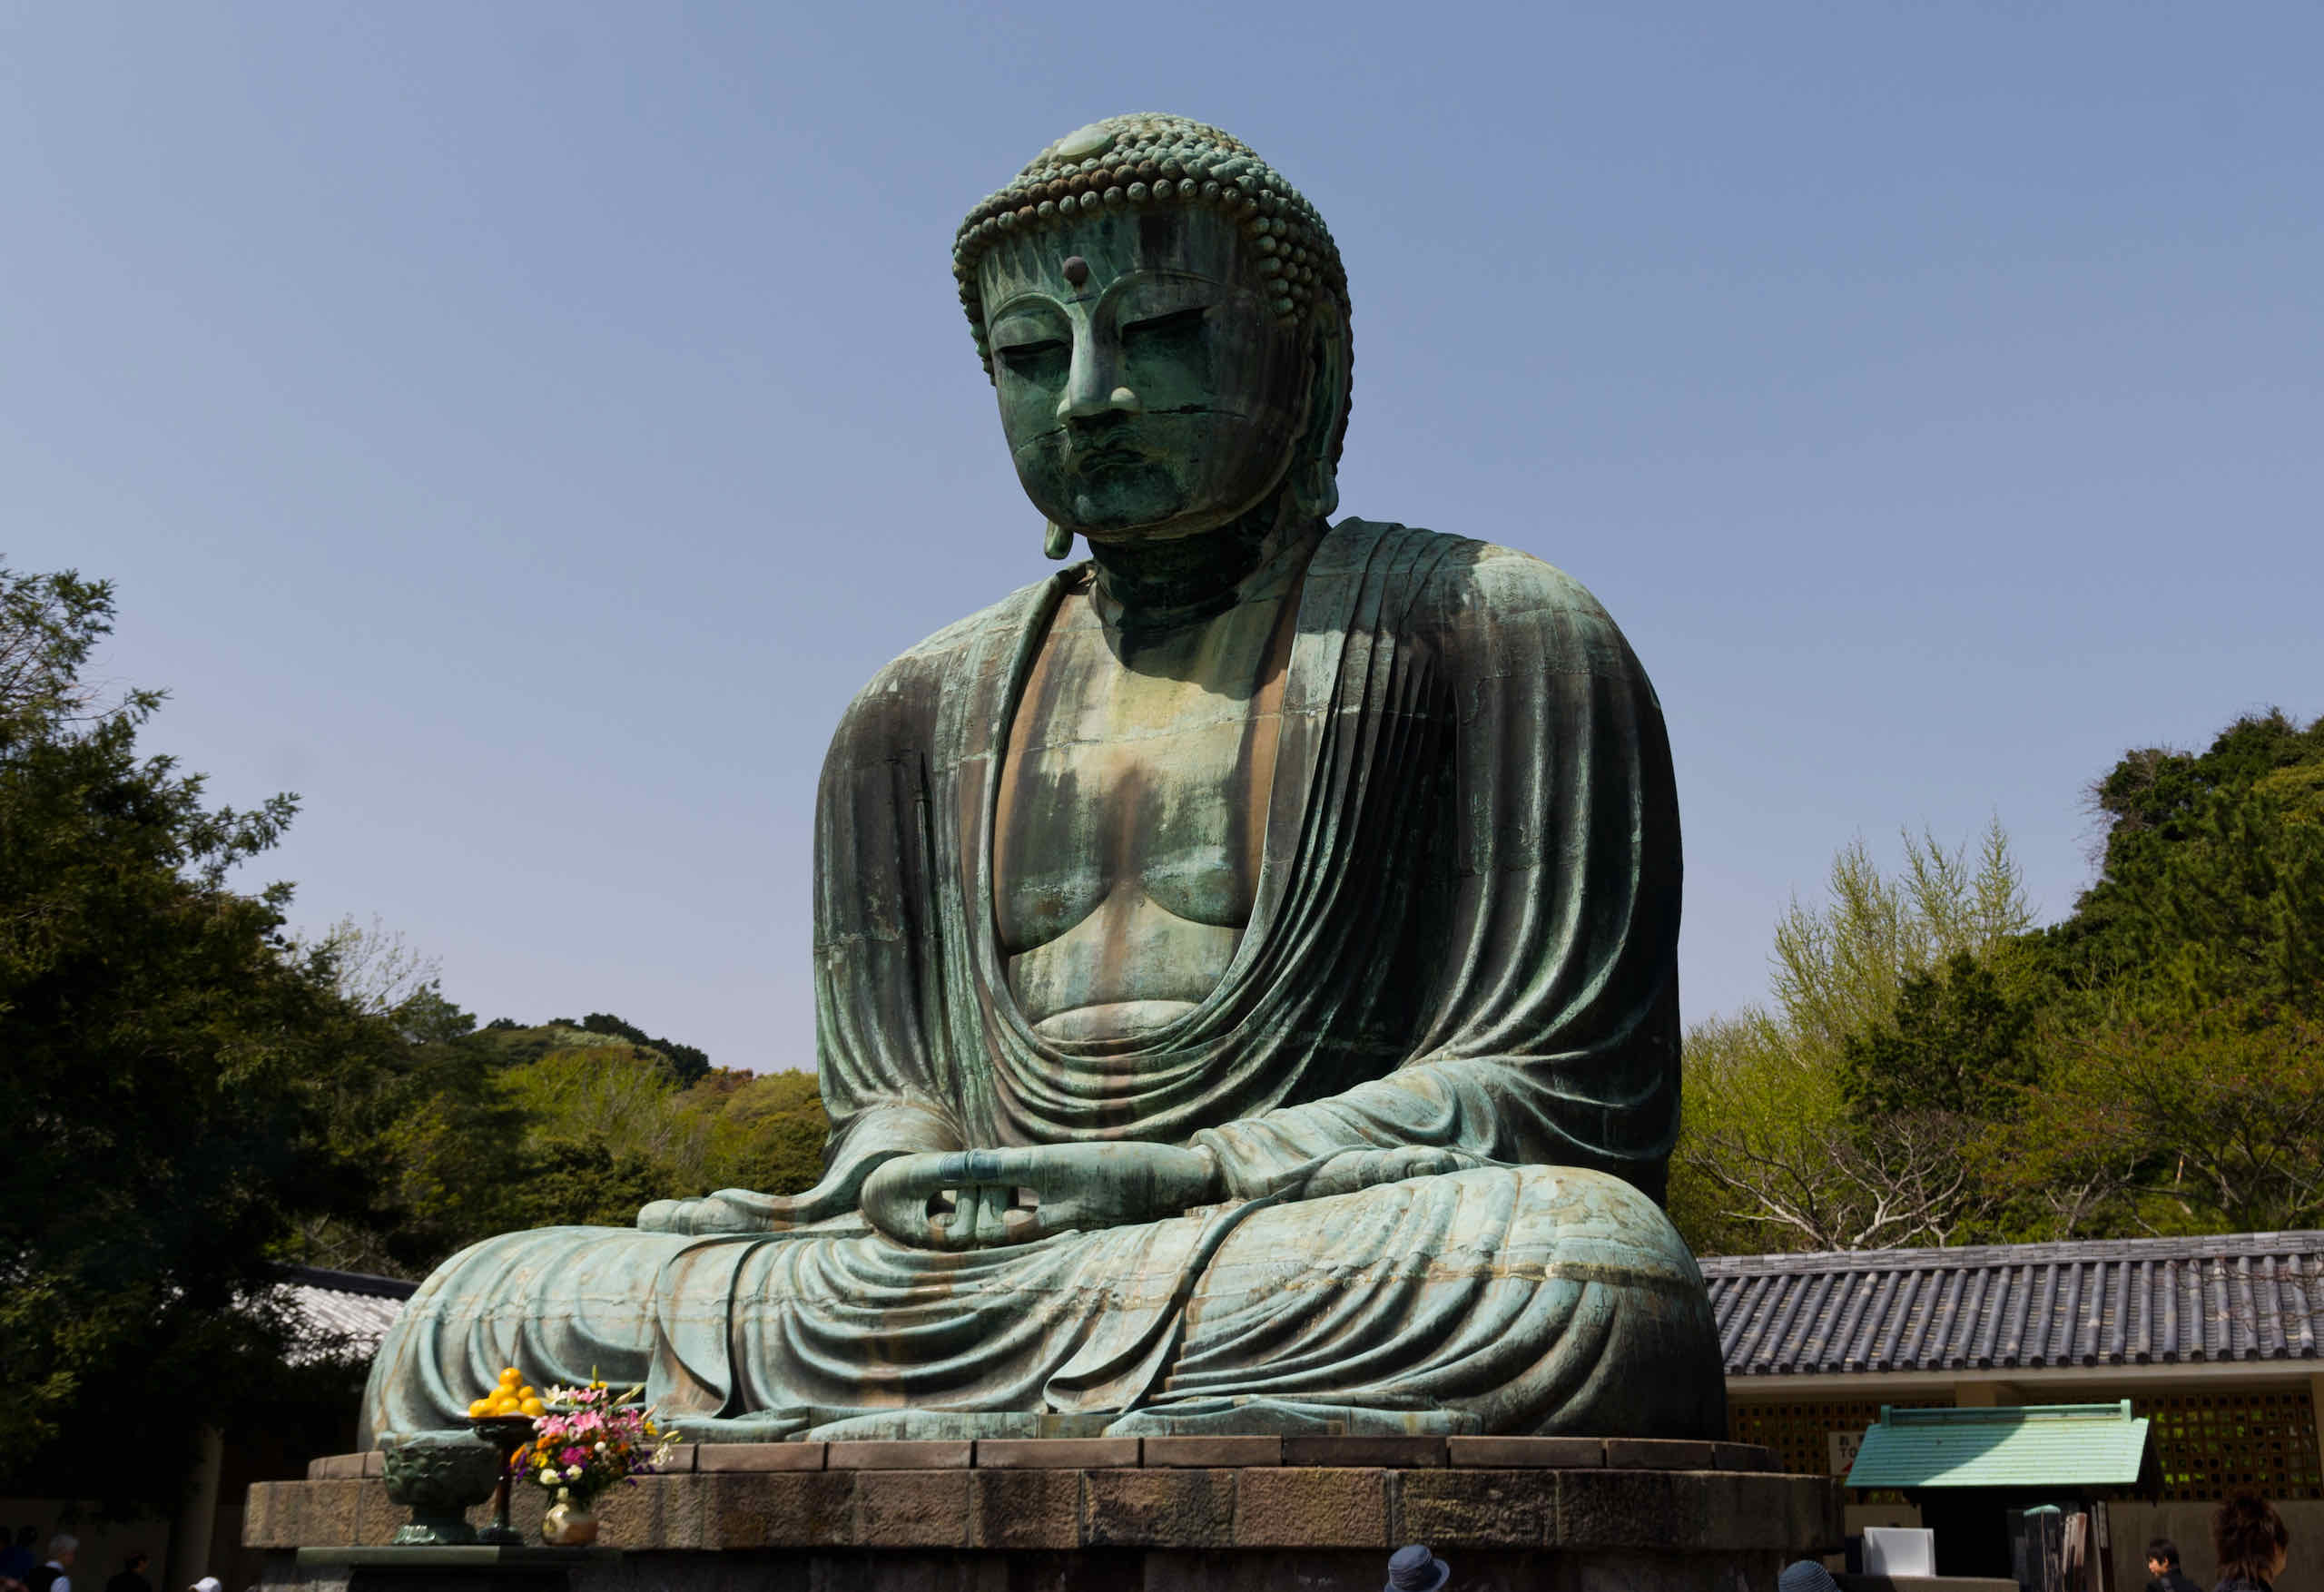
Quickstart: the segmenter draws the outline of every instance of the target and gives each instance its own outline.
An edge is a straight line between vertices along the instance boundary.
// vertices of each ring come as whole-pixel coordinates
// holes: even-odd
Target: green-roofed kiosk
[[[2153,1495],[2160,1480],[2149,1445],[2149,1420],[2133,1415],[2130,1400],[2107,1403],[1926,1409],[1882,1408],[1879,1420],[1868,1429],[1846,1479],[1851,1489],[1903,1493],[1919,1506],[1925,1522],[1935,1530],[1938,1573],[1955,1576],[2014,1576],[2022,1585],[2042,1584],[2038,1574],[2029,1582],[2026,1539],[2049,1529],[2051,1557],[2099,1560],[2102,1587],[2111,1582],[2106,1502],[2130,1494]],[[2020,1519],[2028,1510],[2049,1512],[2053,1519],[2029,1527]],[[2091,1584],[2076,1576],[2068,1585]]]
[[[1982,1408],[1882,1410],[1880,1420],[1868,1430],[1846,1483],[1851,1488],[1907,1489],[1925,1488],[2030,1488],[2051,1492],[2063,1488],[2136,1488],[2147,1466],[2149,1420],[2132,1416],[2130,1400],[2114,1403]]]

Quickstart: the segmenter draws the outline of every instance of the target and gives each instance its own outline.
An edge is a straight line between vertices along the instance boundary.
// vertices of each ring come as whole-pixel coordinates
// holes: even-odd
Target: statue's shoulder
[[[1449,622],[1485,615],[1516,624],[1529,619],[1612,626],[1610,616],[1586,586],[1559,567],[1523,551],[1477,539],[1397,524],[1349,519],[1339,522],[1316,555],[1319,566],[1328,557],[1342,563],[1360,563],[1386,572],[1386,580],[1406,587],[1416,619]]]
[[[976,674],[979,657],[998,648],[1004,656],[1017,645],[1035,613],[1049,600],[1055,576],[1030,585],[927,636],[881,667],[856,694],[843,715],[835,742],[897,741],[923,745],[940,694]]]

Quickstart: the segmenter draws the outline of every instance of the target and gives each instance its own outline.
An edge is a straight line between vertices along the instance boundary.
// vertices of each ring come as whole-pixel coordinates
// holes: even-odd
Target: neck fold
[[[1312,529],[1286,493],[1217,529],[1167,541],[1103,545],[1092,541],[1089,551],[1098,572],[1094,594],[1108,622],[1125,631],[1154,629],[1192,623],[1226,610],[1237,600],[1239,586],[1285,547]]]

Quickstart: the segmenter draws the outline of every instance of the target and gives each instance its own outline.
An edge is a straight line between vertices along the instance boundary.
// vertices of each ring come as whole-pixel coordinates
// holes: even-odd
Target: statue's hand
[[[1391,1149],[1347,1151],[1334,1155],[1314,1173],[1298,1193],[1301,1199],[1315,1199],[1354,1192],[1375,1185],[1494,1165],[1490,1159],[1455,1150],[1424,1146],[1406,1146]]]
[[[901,1156],[881,1165],[862,1186],[862,1209],[871,1223],[900,1243],[927,1248],[955,1250],[1027,1242],[1065,1231],[1088,1230],[1159,1219],[1226,1197],[1223,1181],[1210,1155],[1174,1146],[1128,1141]]]
[[[856,1207],[856,1196],[863,1182],[863,1170],[859,1166],[826,1177],[812,1188],[794,1195],[769,1195],[744,1189],[726,1189],[699,1199],[655,1201],[643,1208],[637,1216],[636,1226],[645,1231],[699,1234],[771,1233],[788,1231],[846,1214]]]

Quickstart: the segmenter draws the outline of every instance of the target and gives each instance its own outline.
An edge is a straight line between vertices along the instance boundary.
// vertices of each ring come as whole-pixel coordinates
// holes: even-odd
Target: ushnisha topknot
[[[1296,323],[1322,300],[1333,302],[1344,319],[1351,313],[1343,266],[1330,233],[1314,207],[1246,144],[1217,128],[1175,115],[1148,113],[1113,116],[1079,129],[1045,148],[1009,184],[972,209],[956,236],[952,262],[960,296],[989,380],[992,364],[978,278],[978,263],[995,240],[1007,233],[1053,225],[1095,210],[1129,211],[1172,205],[1204,205],[1236,219],[1256,242],[1260,270],[1278,316]]]

